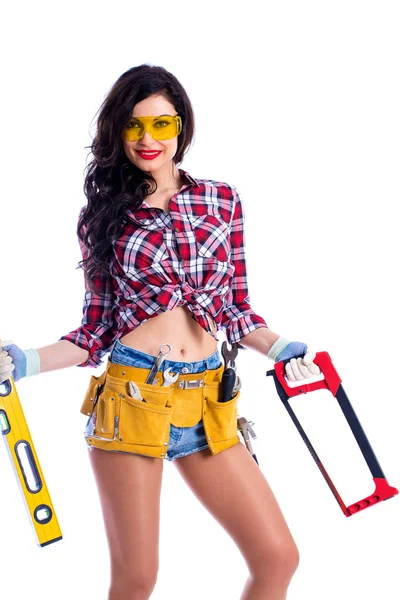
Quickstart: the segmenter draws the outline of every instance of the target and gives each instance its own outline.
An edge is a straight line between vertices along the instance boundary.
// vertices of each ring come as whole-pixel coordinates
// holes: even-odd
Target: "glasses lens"
[[[126,127],[124,132],[124,136],[127,141],[136,141],[140,139],[143,135],[143,126],[141,122],[137,119],[132,119]]]
[[[156,118],[150,125],[148,130],[153,139],[162,140],[171,139],[177,135],[177,125],[176,121],[173,117],[167,116]]]
[[[179,116],[161,116],[159,117],[149,117],[133,118],[126,127],[124,133],[125,140],[130,141],[136,141],[141,139],[144,135],[144,131],[147,131],[153,139],[160,140],[172,139],[180,133],[181,129],[181,121]]]

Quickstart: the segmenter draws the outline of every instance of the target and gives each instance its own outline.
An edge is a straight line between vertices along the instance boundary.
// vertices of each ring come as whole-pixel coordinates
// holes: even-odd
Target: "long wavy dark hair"
[[[112,87],[99,109],[94,139],[90,149],[94,159],[85,167],[86,173],[83,189],[88,201],[78,220],[77,235],[88,249],[87,258],[79,262],[78,267],[84,269],[86,285],[95,293],[102,292],[95,279],[109,277],[109,267],[112,254],[112,241],[118,238],[126,221],[127,211],[137,209],[145,198],[156,191],[157,185],[152,175],[136,167],[125,155],[121,135],[130,119],[135,105],[153,94],[161,94],[173,104],[182,121],[182,131],[179,135],[177,151],[173,159],[176,165],[180,164],[192,141],[194,134],[194,116],[192,106],[186,92],[176,77],[162,67],[144,64],[132,68],[121,75]]]

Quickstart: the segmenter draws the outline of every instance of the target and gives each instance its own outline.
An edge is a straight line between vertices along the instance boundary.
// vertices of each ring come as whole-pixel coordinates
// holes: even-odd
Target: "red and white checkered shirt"
[[[79,328],[60,338],[70,341],[89,352],[88,360],[79,366],[98,366],[115,341],[147,320],[167,310],[185,304],[201,327],[218,341],[217,332],[222,328],[229,343],[237,342],[258,327],[267,327],[266,321],[251,309],[247,283],[244,241],[244,218],[241,200],[235,188],[225,183],[194,178],[180,168],[180,173],[188,181],[169,201],[169,214],[160,208],[152,207],[144,200],[138,209],[128,212],[129,221],[124,226],[121,237],[113,243],[113,255],[110,265],[110,277],[95,280],[104,292],[101,296],[87,290],[84,297],[82,322]],[[83,259],[88,255],[86,247],[80,242]]]

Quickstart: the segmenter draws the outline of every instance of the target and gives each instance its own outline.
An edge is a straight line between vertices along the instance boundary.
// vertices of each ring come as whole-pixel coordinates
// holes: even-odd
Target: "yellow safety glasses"
[[[165,116],[132,117],[128,124],[123,131],[123,138],[127,141],[139,141],[144,135],[146,130],[154,140],[165,140],[175,138],[182,130],[182,121],[180,115],[172,116],[165,115]]]

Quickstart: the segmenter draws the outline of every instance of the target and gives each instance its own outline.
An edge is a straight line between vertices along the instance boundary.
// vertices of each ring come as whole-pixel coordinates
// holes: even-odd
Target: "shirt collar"
[[[133,211],[129,210],[128,212],[129,218],[139,224],[145,225],[151,228],[157,227],[157,218],[163,218],[163,216],[158,214],[158,210],[151,206],[144,199],[139,207]],[[199,185],[198,181],[194,178],[186,171],[182,169],[179,170],[181,177],[185,180],[180,191],[187,187],[198,187]]]
[[[197,187],[198,185],[198,183],[196,179],[191,176],[188,172],[182,169],[179,169],[180,173],[186,177],[193,186]]]
[[[196,179],[191,176],[188,172],[182,169],[179,169],[180,174],[184,179],[185,177],[187,181],[184,182],[182,187],[181,190],[186,187],[188,186],[188,181],[191,188],[192,186],[196,187],[199,185]],[[135,210],[139,210],[143,208],[151,209],[152,207],[144,200],[143,200],[141,205]]]

